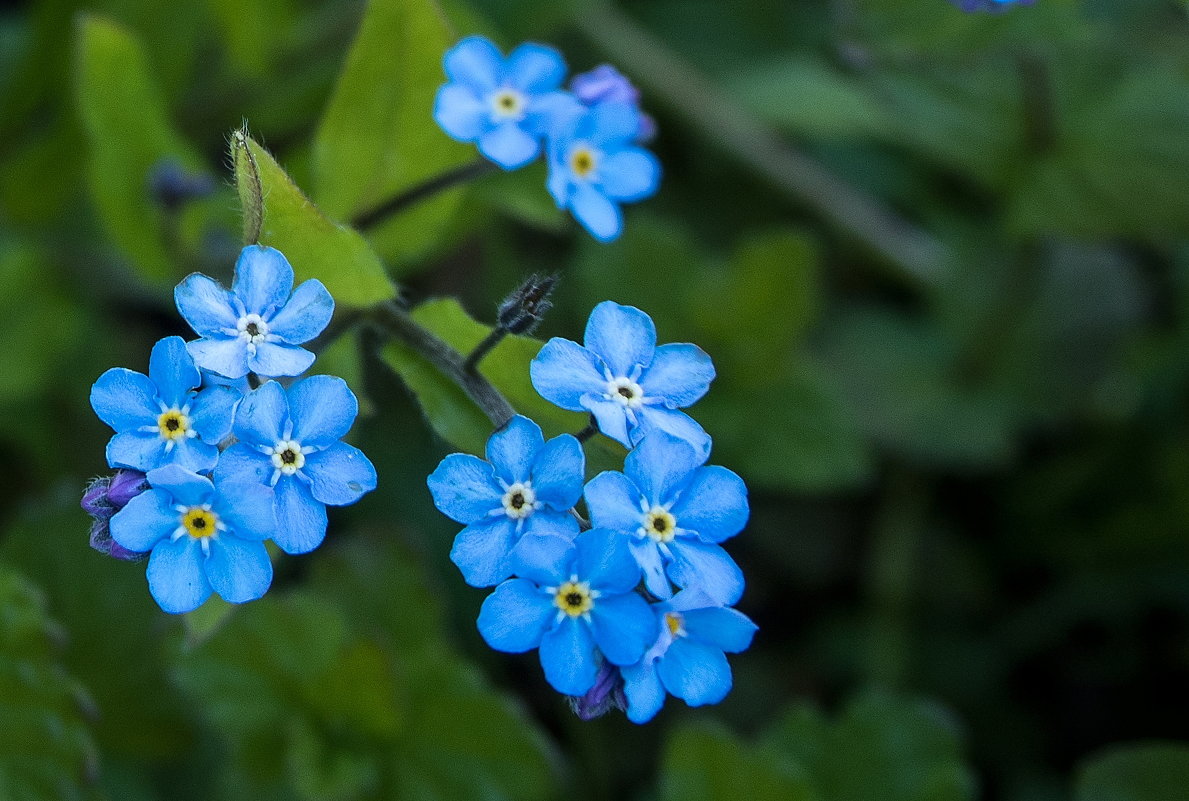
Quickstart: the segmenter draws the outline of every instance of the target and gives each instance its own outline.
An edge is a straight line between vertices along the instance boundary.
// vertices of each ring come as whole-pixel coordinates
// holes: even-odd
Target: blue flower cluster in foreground
[[[715,373],[709,357],[693,344],[657,345],[654,323],[642,310],[606,301],[592,311],[582,345],[555,337],[545,344],[530,366],[533,385],[544,398],[566,409],[589,411],[601,432],[630,448],[621,471],[605,471],[586,482],[584,454],[579,439],[567,433],[546,441],[538,424],[519,414],[489,438],[484,459],[460,453],[448,455],[427,480],[437,509],[466,527],[456,536],[450,557],[471,586],[496,588],[483,604],[478,619],[479,632],[494,649],[515,653],[537,649],[547,682],[572,699],[577,714],[589,719],[617,705],[637,724],[652,719],[669,693],[694,706],[722,701],[733,685],[725,653],[746,650],[757,627],[733,607],[745,589],[742,572],[721,544],[744,529],[749,513],[746,487],[737,474],[723,467],[706,464],[711,444],[708,434],[681,410],[704,396]],[[574,507],[583,497],[589,524]]]
[[[549,170],[547,187],[560,209],[568,209],[595,238],[606,242],[619,236],[623,225],[620,203],[640,201],[656,192],[661,175],[658,159],[639,145],[653,135],[656,126],[638,107],[639,92],[608,64],[572,78],[570,92],[561,88],[568,68],[556,49],[535,43],[522,44],[505,57],[491,41],[474,35],[463,40],[445,54],[443,63],[448,82],[438,90],[433,117],[447,134],[462,142],[474,142],[483,156],[507,170],[520,168],[546,153]]]
[[[201,338],[188,342],[177,336],[162,338],[151,351],[148,376],[121,367],[108,370],[92,385],[91,402],[96,414],[116,432],[107,446],[107,465],[118,470],[114,478],[95,481],[83,498],[83,508],[93,515],[92,546],[124,560],[148,556],[148,584],[153,597],[166,612],[185,613],[198,607],[214,592],[233,604],[261,598],[272,582],[272,566],[264,542],[270,539],[286,553],[305,553],[319,546],[327,530],[326,506],[352,504],[377,485],[374,467],[361,451],[340,441],[354,423],[359,403],[342,379],[318,374],[284,386],[274,378],[300,376],[314,363],[314,354],[300,346],[322,332],[333,315],[334,301],[319,280],[308,280],[294,290],[294,270],[276,249],[252,244],[242,250],[230,291],[200,273],[189,276],[174,290],[177,309]]]
[[[1035,0],[951,0],[952,3],[962,10],[967,12],[978,11],[1001,11],[1011,6],[1032,5]]]

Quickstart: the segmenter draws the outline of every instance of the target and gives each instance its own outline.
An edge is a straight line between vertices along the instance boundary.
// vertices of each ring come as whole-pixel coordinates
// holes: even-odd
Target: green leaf
[[[207,5],[223,35],[222,39],[230,57],[240,71],[254,78],[264,78],[270,71],[281,49],[271,42],[277,32],[294,25],[295,0],[256,0],[250,3],[237,2],[237,0],[207,0]]]
[[[141,44],[130,32],[98,16],[82,15],[77,24],[76,100],[89,143],[89,182],[94,202],[113,239],[145,277],[164,283],[177,276],[166,251],[163,213],[153,205],[147,186],[151,168],[163,159],[174,159],[193,171],[202,164],[170,125],[167,108]]]
[[[802,768],[788,759],[775,759],[760,749],[742,744],[731,734],[717,727],[702,725],[679,728],[669,739],[664,753],[660,785],[660,798],[664,801],[733,801],[740,797],[741,788],[746,788],[746,797],[751,801],[827,801],[815,793]]]
[[[264,217],[260,243],[280,249],[292,264],[298,281],[316,277],[323,282],[339,305],[366,306],[395,297],[395,288],[385,273],[383,266],[361,235],[348,227],[334,223],[320,212],[303,194],[267,151],[253,140],[247,139],[248,150],[254,159],[264,197]],[[237,169],[237,186],[252,180],[250,173],[244,169]],[[246,168],[247,161],[236,161],[237,168]]]
[[[1139,742],[1115,746],[1097,753],[1078,768],[1074,795],[1075,801],[1181,801],[1189,784],[1189,744],[1169,742]]]
[[[404,190],[476,158],[473,148],[453,141],[433,123],[432,112],[437,88],[445,82],[441,64],[443,55],[456,38],[434,0],[375,0],[369,3],[359,31],[315,137],[313,155],[316,196],[320,205],[337,219],[349,219]],[[463,195],[457,188],[415,205],[368,234],[384,256],[405,263],[425,253],[439,241]]]

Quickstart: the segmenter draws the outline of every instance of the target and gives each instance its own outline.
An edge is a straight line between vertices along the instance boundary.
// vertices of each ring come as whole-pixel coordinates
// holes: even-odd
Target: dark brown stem
[[[352,219],[350,224],[358,230],[367,230],[376,226],[407,208],[440,192],[498,170],[498,166],[485,159],[469,163],[428,179],[395,195],[369,210],[361,213]]]

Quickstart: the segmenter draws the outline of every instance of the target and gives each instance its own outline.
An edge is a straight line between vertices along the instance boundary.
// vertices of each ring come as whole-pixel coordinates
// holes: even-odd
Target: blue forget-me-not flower
[[[659,185],[661,170],[659,162],[654,155],[636,144],[641,130],[641,114],[633,104],[619,102],[597,103],[580,115],[562,118],[550,137],[548,148],[549,168],[548,189],[560,209],[567,209],[597,239],[604,242],[617,238],[622,231],[623,221],[619,203],[639,201],[655,193]]]
[[[656,617],[656,640],[639,663],[621,668],[627,702],[627,715],[633,722],[643,723],[653,718],[663,705],[666,692],[682,699],[691,706],[718,703],[729,693],[732,685],[732,674],[724,652],[737,653],[747,649],[757,628],[746,616],[736,610],[722,606],[696,588],[678,592],[671,600],[654,604],[652,608]]]
[[[309,279],[293,290],[294,272],[284,255],[274,248],[250,244],[242,250],[236,265],[233,286],[229,292],[208,276],[196,273],[183,280],[175,290],[176,305],[181,314],[201,338],[186,345],[198,366],[231,379],[243,378],[249,372],[268,377],[299,375],[309,368],[316,357],[300,345],[316,337],[328,324],[333,314],[334,302],[324,285],[316,279]]]
[[[131,552],[151,552],[146,573],[151,594],[164,612],[187,613],[203,604],[213,591],[230,603],[242,603],[262,597],[272,582],[272,566],[263,541],[274,534],[273,490],[264,485],[241,481],[218,472],[213,481],[172,464],[149,472],[146,477],[151,487],[132,498],[110,521],[110,533],[115,542]]]
[[[549,339],[529,366],[532,384],[544,398],[565,409],[593,413],[601,432],[630,448],[652,431],[666,432],[691,443],[703,457],[709,454],[710,438],[694,420],[678,409],[692,405],[705,394],[716,373],[709,356],[695,345],[683,343],[656,345],[656,329],[650,317],[638,309],[605,300],[593,309],[584,332],[584,346],[562,338]]]
[[[521,552],[541,537],[560,537],[570,542],[578,535],[579,525],[571,510],[582,494],[585,459],[578,439],[566,433],[546,442],[538,424],[518,414],[489,438],[486,448],[487,462],[469,454],[458,453],[447,456],[429,477],[427,482],[438,510],[467,527],[456,536],[450,556],[462,572],[467,583],[475,587],[493,586],[513,574]]]
[[[234,411],[240,395],[228,387],[212,387],[199,391],[202,378],[181,337],[171,336],[157,342],[151,351],[148,376],[122,367],[108,369],[93,385],[89,399],[97,415],[117,432],[106,447],[109,467],[131,469],[144,472],[172,464],[197,472],[207,472],[215,467],[219,455],[217,444],[231,432]]]
[[[612,65],[603,64],[587,72],[575,75],[571,80],[570,87],[576,98],[588,107],[604,103],[625,103],[639,108],[640,92],[629,80]],[[656,124],[650,116],[641,112],[639,116],[640,126],[636,135],[637,141],[649,141],[656,133]]]
[[[535,561],[518,566],[519,577],[504,582],[483,602],[477,625],[485,641],[496,650],[518,653],[537,648],[547,681],[561,693],[579,697],[595,686],[602,658],[615,665],[636,664],[655,639],[654,617],[647,602],[634,591],[641,574],[622,537],[613,531],[594,529],[579,535],[572,545],[559,538],[542,538],[543,547],[534,550]]]
[[[293,555],[314,550],[324,539],[327,526],[326,505],[349,505],[377,486],[376,468],[360,450],[340,441],[350,429],[358,413],[358,401],[345,382],[339,377],[316,375],[295,382],[287,391],[276,381],[268,381],[243,398],[238,409],[233,432],[239,441],[222,453],[218,471],[274,487],[278,529],[273,539],[282,550]]]
[[[625,457],[624,472],[606,471],[593,478],[584,489],[592,526],[618,531],[630,545],[631,552],[642,569],[647,590],[660,600],[673,596],[670,581],[681,588],[699,588],[720,604],[734,604],[742,594],[745,582],[737,564],[719,544],[742,530],[749,516],[746,485],[738,475],[722,466],[703,466],[706,456],[697,452],[690,444],[659,432],[648,436]]]
[[[518,168],[534,160],[540,153],[542,140],[559,118],[573,115],[582,107],[571,94],[559,90],[567,72],[563,57],[553,48],[533,43],[521,44],[505,58],[491,40],[478,36],[470,36],[445,53],[443,64],[449,82],[438,90],[433,117],[447,134],[461,142],[476,142],[482,155],[506,169]]]

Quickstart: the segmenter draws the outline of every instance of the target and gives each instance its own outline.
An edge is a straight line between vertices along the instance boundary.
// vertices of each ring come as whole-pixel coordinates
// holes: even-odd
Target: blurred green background
[[[442,0],[191,2],[46,0],[0,4],[0,679],[0,799],[267,799],[792,799],[808,801],[1174,801],[1189,784],[1189,14],[1176,0],[1046,0],[999,15],[962,14],[944,0]],[[227,158],[227,134],[244,123],[330,219],[341,220],[473,155],[438,131],[429,116],[444,47],[477,31],[508,48],[528,38],[560,46],[575,73],[610,60],[642,87],[666,174],[658,197],[629,209],[623,239],[602,247],[551,206],[541,164],[446,194],[359,238],[308,211],[279,211],[292,187],[269,188],[271,235],[303,275],[323,276],[345,311],[382,296],[381,263],[412,303],[455,295],[472,317],[490,324],[497,301],[531,271],[560,271],[557,305],[536,336],[578,339],[589,308],[607,297],[649,311],[664,341],[695,341],[714,356],[719,378],[693,413],[716,439],[713,461],[739,472],[751,488],[752,524],[728,546],[749,578],[741,608],[761,626],[752,650],[733,658],[736,689],[718,708],[691,710],[673,698],[652,724],[637,728],[617,713],[583,724],[545,683],[535,656],[491,653],[473,629],[484,592],[466,587],[447,558],[455,526],[434,510],[423,480],[446,452],[483,443],[485,424],[409,355],[368,329],[350,329],[323,352],[316,369],[346,376],[366,403],[352,438],[378,465],[380,488],[354,507],[333,511],[328,542],[311,556],[279,559],[269,595],[237,610],[213,604],[183,620],[160,613],[148,595],[143,569],[93,553],[78,500],[88,478],[103,473],[107,430],[88,408],[89,385],[111,365],[143,370],[155,339],[188,332],[172,306],[171,285],[196,268],[227,282],[240,242],[239,207]],[[212,196],[173,208],[153,196],[149,176],[165,161],[215,181]],[[518,341],[487,364],[518,408],[533,408],[526,366],[535,345]],[[423,306],[420,318],[460,346],[483,335],[447,304]],[[548,435],[581,428],[582,419],[544,417]]]

